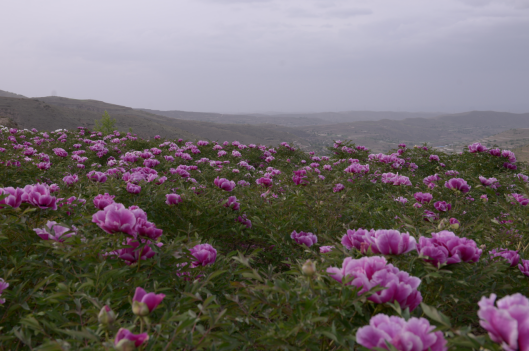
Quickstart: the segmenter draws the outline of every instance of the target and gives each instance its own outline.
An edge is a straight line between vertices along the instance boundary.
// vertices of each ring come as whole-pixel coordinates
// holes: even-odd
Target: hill
[[[25,96],[10,92],[6,91],[0,90],[0,97],[18,98],[27,98]]]

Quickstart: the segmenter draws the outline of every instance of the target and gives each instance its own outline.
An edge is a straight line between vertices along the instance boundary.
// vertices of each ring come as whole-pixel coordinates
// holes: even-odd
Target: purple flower
[[[241,180],[236,183],[239,185],[245,187],[250,186],[250,183],[244,180]]]
[[[251,220],[246,217],[246,214],[241,215],[243,216],[238,216],[238,219],[237,217],[236,222],[238,222],[244,225],[248,228],[252,228],[252,225]]]
[[[366,236],[365,239],[371,246],[372,252],[376,254],[391,255],[399,255],[416,249],[416,239],[407,233],[401,233],[396,230],[376,230],[373,236]]]
[[[394,200],[403,204],[406,204],[408,201],[408,199],[401,196],[400,197],[394,198]]]
[[[512,151],[508,150],[503,150],[501,153],[501,157],[508,158],[509,161],[513,163],[514,162],[516,162],[516,157],[514,153]]]
[[[438,201],[434,203],[434,207],[439,211],[445,212],[451,210],[451,204],[447,203],[444,201]]]
[[[347,167],[344,171],[345,172],[359,174],[365,174],[369,172],[369,165],[362,165],[358,163],[353,163]]]
[[[97,171],[90,171],[87,175],[91,180],[102,183],[105,183],[107,179],[107,175],[105,173]]]
[[[528,206],[530,200],[523,195],[515,193],[510,194],[515,198],[516,201],[520,203],[520,205],[524,206]]]
[[[307,179],[306,172],[307,174],[306,170],[297,170],[293,172],[295,174],[292,178],[292,179],[296,186],[297,185],[307,185],[308,183],[306,179]]]
[[[494,303],[497,297],[495,294],[491,294],[489,298],[484,297],[478,302],[479,308],[477,315],[480,319],[480,324],[488,333],[491,340],[501,345],[504,350],[512,350],[529,351],[529,305],[528,298],[519,293],[510,296],[506,296],[497,301],[497,308]]]
[[[506,259],[511,267],[514,267],[518,265],[519,261],[519,256],[518,251],[510,250],[502,248],[496,248],[489,252],[490,256],[490,260],[496,257],[501,257]]]
[[[312,233],[307,233],[302,231],[298,233],[294,230],[291,234],[291,238],[295,240],[295,242],[301,245],[307,245],[305,246],[310,247],[313,245],[317,243],[317,236]]]
[[[133,211],[125,208],[123,204],[117,203],[113,203],[104,208],[104,210],[99,211],[93,215],[92,222],[96,223],[101,229],[110,234],[118,232],[123,232],[136,238],[137,233],[136,228],[136,217]]]
[[[42,209],[48,209],[57,210],[56,198],[50,195],[50,190],[48,185],[44,184],[37,183],[36,185],[28,185],[24,187],[24,193],[22,196],[22,201],[27,202]]]
[[[7,187],[3,188],[0,188],[0,196],[3,195],[7,195],[7,197],[0,199],[0,208],[4,208],[1,205],[6,204],[12,207],[13,208],[18,208],[22,202],[22,198],[24,194],[24,190],[20,188],[17,187],[16,189],[12,187]]]
[[[150,245],[152,241],[141,239],[141,243],[133,238],[127,238],[123,244],[129,247],[125,248],[121,248],[104,255],[118,256],[120,259],[124,260],[127,265],[131,265],[138,262],[140,260],[146,260],[152,257],[157,253],[152,250]],[[163,244],[157,241],[156,246],[160,248]],[[140,243],[145,244],[140,251]]]
[[[224,178],[220,178],[218,177],[214,180],[214,184],[218,187],[226,191],[231,191],[235,188],[235,184],[236,185],[234,181],[230,181]]]
[[[345,188],[343,184],[339,183],[338,184],[337,183],[333,189],[333,192],[336,193],[341,191]]]
[[[518,267],[519,269],[524,275],[529,276],[529,260],[521,259],[522,263],[523,264],[519,264]]]
[[[154,310],[161,302],[165,296],[164,294],[147,293],[143,288],[137,286],[135,293],[133,297],[133,307],[132,307],[134,315],[146,316]]]
[[[113,199],[116,197],[114,195],[110,195],[107,193],[103,194],[105,195],[100,194],[95,197],[93,201],[95,207],[101,210],[102,210],[107,206],[111,204],[115,203]]]
[[[482,176],[479,176],[479,179],[483,186],[488,187],[495,189],[499,186],[498,181],[496,178],[488,178],[488,179]]]
[[[474,143],[468,146],[469,151],[472,153],[483,152],[487,151],[487,148],[483,146],[478,142],[476,143]]]
[[[175,205],[183,201],[180,195],[176,194],[166,194],[166,201],[165,203],[169,205]]]
[[[361,228],[357,230],[352,230],[348,229],[346,234],[342,238],[341,242],[346,248],[350,250],[354,248],[361,250],[361,244],[364,243],[368,244],[368,237],[374,236],[375,232],[373,229],[369,231]]]
[[[9,287],[9,283],[5,282],[3,278],[0,278],[0,296],[7,287]],[[1,299],[0,297],[0,304],[4,304],[5,303],[5,299]]]
[[[257,179],[256,182],[258,185],[261,185],[265,187],[269,187],[273,184],[271,179],[267,177],[264,177]]]
[[[128,330],[124,328],[120,328],[115,338],[114,344],[116,349],[121,350],[132,350],[136,347],[138,347],[149,339],[148,333],[134,334]]]
[[[421,236],[417,247],[419,255],[431,258],[425,260],[436,266],[440,264],[451,264],[463,262],[477,262],[482,254],[482,250],[477,248],[476,242],[464,237],[460,238],[450,231],[442,231],[438,233],[432,233],[432,238],[428,238]]]
[[[466,193],[470,191],[470,187],[465,180],[464,180],[460,178],[453,178],[448,181],[445,182],[445,187],[447,188],[461,191],[462,193]]]
[[[192,262],[191,267],[194,268],[200,265],[205,266],[214,263],[216,259],[217,253],[216,249],[209,244],[200,244],[193,247],[190,251],[192,256],[196,258],[196,261]]]
[[[438,161],[440,160],[438,156],[436,155],[430,155],[429,159],[431,162],[434,161]]]
[[[432,199],[433,198],[432,194],[428,193],[427,193],[418,192],[414,194],[414,198],[420,203],[424,204],[425,203],[429,203]]]
[[[62,179],[65,184],[70,185],[74,184],[74,183],[78,182],[78,176],[75,174],[71,175],[68,175],[66,176]]]
[[[423,179],[423,183],[432,189],[432,188],[436,187],[436,186],[435,182],[439,181],[441,179],[439,175],[438,174],[434,174],[426,177]]]
[[[68,155],[68,154],[64,149],[60,148],[54,148],[53,150],[56,155],[60,157],[67,157]]]
[[[384,303],[397,301],[402,309],[408,308],[412,311],[417,307],[422,300],[421,294],[417,289],[421,281],[419,278],[410,276],[407,272],[402,271],[387,262],[384,257],[373,256],[375,257],[363,257],[359,259],[354,259],[349,257],[344,259],[342,268],[331,267],[326,270],[333,279],[344,284],[363,288],[358,292],[361,294],[377,286],[386,287],[382,291],[372,294],[368,299],[376,303]]]
[[[427,221],[434,221],[438,219],[438,215],[435,213],[429,210],[425,210],[424,213],[424,220]]]
[[[128,192],[132,194],[139,194],[141,190],[141,186],[137,185],[133,183],[127,183],[126,189],[127,191]]]
[[[382,314],[378,314],[370,318],[370,324],[359,329],[356,334],[356,339],[358,343],[367,348],[372,349],[376,348],[387,349],[387,343],[393,346],[397,350],[408,351],[425,351],[429,350],[436,351],[446,351],[446,341],[441,331],[432,332],[436,327],[431,325],[427,319],[423,318],[410,318],[407,322],[405,319],[395,316],[389,316]]]
[[[510,170],[517,170],[517,165],[506,162],[504,164],[503,162],[503,167],[504,167]]]
[[[331,252],[334,247],[335,246],[322,246],[319,249],[321,254],[322,253],[326,253]]]
[[[237,198],[234,196],[232,196],[227,199],[227,201],[222,205],[225,207],[231,208],[232,210],[236,210],[236,211],[240,209],[240,203],[237,202]]]
[[[524,182],[528,183],[529,181],[529,177],[523,174],[520,173],[516,175],[518,179],[522,180]]]
[[[495,149],[491,149],[489,150],[489,154],[493,156],[501,156],[501,152],[500,149],[496,148]]]
[[[450,227],[454,229],[458,229],[460,225],[460,222],[455,218],[450,218]]]
[[[44,240],[52,240],[58,242],[63,242],[66,238],[70,237],[75,234],[76,234],[77,230],[74,226],[72,231],[70,228],[58,225],[56,221],[48,221],[45,227],[41,229],[37,228],[32,229],[37,233],[37,235]]]

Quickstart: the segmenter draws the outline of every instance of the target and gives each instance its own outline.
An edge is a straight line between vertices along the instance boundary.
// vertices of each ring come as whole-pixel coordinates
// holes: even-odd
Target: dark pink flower
[[[448,231],[442,231],[438,233],[432,233],[432,237],[428,238],[421,236],[418,245],[418,252],[421,256],[430,257],[426,261],[436,266],[440,264],[451,264],[463,262],[477,262],[482,254],[482,250],[478,248],[475,241],[463,237],[461,238],[457,236],[452,232]]]
[[[307,180],[307,176],[305,176],[307,172],[306,171],[306,170],[301,169],[303,170],[298,170],[294,171],[294,175],[295,174],[292,178],[292,179],[296,186],[297,185],[306,185],[308,184]]]
[[[155,224],[150,222],[143,218],[137,216],[135,229],[138,235],[146,237],[152,240],[156,240],[163,234],[163,230],[156,228]]]
[[[440,160],[438,156],[436,155],[430,155],[429,159],[431,162],[434,161],[438,161]]]
[[[127,192],[134,194],[139,194],[141,191],[141,186],[137,185],[133,183],[127,183],[127,184],[126,188]]]
[[[73,229],[63,226],[57,225],[57,222],[53,221],[48,221],[45,227],[41,229],[37,228],[32,229],[37,233],[37,235],[44,240],[52,240],[58,242],[63,242],[67,238],[77,233],[77,230],[74,226]]]
[[[273,185],[272,179],[271,179],[267,177],[263,177],[258,179],[257,178],[256,183],[259,185],[261,185],[265,187],[269,187]]]
[[[408,233],[401,233],[396,230],[376,230],[373,236],[366,236],[365,239],[371,246],[372,252],[376,254],[391,255],[396,255],[403,254],[416,249],[416,239]]]
[[[501,152],[500,149],[496,148],[495,149],[491,149],[489,150],[489,154],[491,154],[493,156],[501,156]]]
[[[491,294],[489,298],[484,297],[478,302],[479,308],[477,315],[480,319],[480,325],[487,331],[491,340],[501,345],[504,350],[512,350],[529,351],[529,305],[528,298],[518,292],[510,296],[506,296],[497,301],[497,306],[495,306],[495,301],[497,297],[495,294]]]
[[[111,204],[115,203],[113,199],[116,197],[114,195],[110,195],[107,193],[103,194],[105,195],[100,194],[95,197],[93,201],[95,207],[98,209],[102,210],[107,206]]]
[[[65,184],[70,185],[74,184],[74,183],[78,182],[78,176],[75,174],[71,175],[68,175],[66,176],[62,179]]]
[[[520,205],[524,206],[528,206],[530,200],[523,195],[515,193],[513,193],[511,194]]]
[[[359,259],[354,259],[349,257],[344,259],[342,268],[332,267],[328,268],[327,271],[333,279],[344,284],[363,288],[358,292],[361,294],[373,288],[378,285],[385,288],[385,289],[371,295],[368,299],[376,303],[384,303],[397,301],[402,309],[408,308],[412,311],[417,307],[422,300],[421,294],[417,289],[421,281],[419,278],[410,276],[407,272],[400,270],[387,262],[384,257],[373,256],[375,257],[363,257]]]
[[[134,314],[142,316],[148,315],[161,303],[165,296],[165,294],[156,294],[152,292],[148,294],[142,287],[137,287],[134,295],[132,300],[133,302],[133,310]]]
[[[461,193],[466,193],[470,191],[470,187],[465,180],[464,180],[460,178],[453,178],[448,181],[445,182],[445,187],[451,189],[457,190],[463,192]]]
[[[54,148],[53,150],[56,155],[60,157],[67,157],[68,155],[68,154],[64,149],[60,148]]]
[[[42,209],[48,209],[57,210],[56,198],[50,195],[50,190],[48,185],[44,184],[37,183],[36,185],[28,185],[24,187],[24,193],[22,196],[22,201],[27,202]]]
[[[336,248],[333,246],[321,246],[319,249],[321,254],[322,253],[326,253],[331,252],[333,248]]]
[[[133,211],[125,208],[123,204],[117,203],[113,203],[104,208],[104,210],[99,211],[93,215],[92,222],[96,223],[101,229],[110,234],[118,232],[122,232],[135,237],[137,236],[136,227],[136,217]]]
[[[503,167],[504,167],[510,170],[517,170],[517,165],[506,162],[504,164],[503,162]]]
[[[364,243],[368,244],[368,237],[374,236],[375,232],[372,228],[370,231],[360,228],[356,230],[352,230],[348,229],[346,234],[342,238],[341,242],[346,248],[350,250],[354,248],[361,250],[361,244]]]
[[[21,205],[23,196],[24,194],[24,190],[20,188],[17,187],[16,189],[12,187],[6,187],[4,188],[0,188],[0,198],[3,194],[8,196],[0,200],[0,208],[2,208],[1,204],[6,204],[12,207],[13,208],[17,208]]]
[[[244,225],[248,228],[252,228],[252,225],[251,220],[246,217],[246,214],[241,215],[243,216],[238,216],[238,219],[237,217],[236,222],[238,222]]]
[[[364,174],[368,173],[370,169],[368,164],[366,165],[362,165],[358,163],[353,163],[347,167],[344,171],[345,172],[359,174]]]
[[[434,203],[434,207],[439,211],[445,212],[451,210],[451,204],[447,203],[444,201],[438,201]]]
[[[317,243],[317,236],[312,233],[307,233],[302,231],[298,233],[294,230],[291,234],[291,238],[297,243],[301,245],[307,245],[305,246],[310,247],[313,245]]]
[[[432,188],[436,187],[436,183],[435,182],[439,181],[441,179],[439,175],[438,174],[434,174],[426,177],[423,179],[423,183],[432,189]]]
[[[227,191],[231,191],[235,188],[235,184],[236,185],[234,181],[230,181],[224,178],[221,178],[217,177],[214,181],[214,183],[215,185],[223,190]]]
[[[240,209],[240,204],[241,203],[237,202],[237,198],[234,196],[232,196],[227,199],[227,201],[222,205],[225,207],[231,208],[232,210],[236,210],[236,211]]]
[[[435,213],[429,210],[425,210],[424,213],[424,220],[427,221],[434,221],[438,219],[438,215]]]
[[[169,205],[175,205],[183,201],[180,195],[176,194],[166,194],[166,201],[165,203]]]
[[[519,256],[518,251],[510,250],[502,248],[496,248],[489,252],[490,256],[490,260],[496,257],[500,257],[505,258],[510,266],[513,267],[517,266],[519,262]]]
[[[519,269],[524,275],[529,276],[529,260],[521,259],[522,264],[519,264],[518,267]]]
[[[91,180],[102,183],[106,182],[107,178],[107,176],[105,173],[97,171],[90,171],[87,175]]]
[[[198,265],[204,266],[212,264],[216,261],[217,252],[215,248],[208,244],[200,244],[193,247],[190,251],[192,256],[196,258],[196,261],[192,262],[191,267],[194,268],[200,266]]]
[[[149,259],[157,253],[151,249],[151,241],[143,239],[142,238],[140,243],[138,240],[132,238],[128,238],[122,243],[128,247],[119,249],[106,254],[112,256],[116,256],[121,259],[124,260],[127,265],[131,265],[138,262],[139,260],[143,261]],[[163,245],[160,241],[155,243],[156,247],[160,247]],[[140,250],[140,245],[142,245]]]
[[[428,193],[427,193],[418,192],[414,194],[414,198],[420,203],[424,204],[425,203],[429,203],[432,199],[433,198],[432,194]]]
[[[472,153],[482,152],[486,152],[487,150],[487,148],[483,146],[478,142],[476,143],[474,143],[468,146],[469,151]]]
[[[508,158],[509,161],[513,163],[514,162],[516,162],[516,157],[514,153],[512,151],[508,150],[502,150],[501,155],[501,157]]]
[[[9,283],[5,282],[3,278],[0,278],[0,296],[7,287],[9,287]],[[0,297],[0,304],[4,304],[5,303],[5,299],[1,299]]]
[[[343,184],[339,183],[335,185],[333,189],[333,192],[336,193],[341,191],[345,188]]]
[[[116,349],[121,350],[132,350],[136,347],[138,347],[149,339],[148,333],[134,334],[128,330],[124,328],[120,328],[115,338],[114,344]]]
[[[356,339],[358,343],[367,348],[372,349],[376,348],[388,350],[387,343],[392,346],[397,350],[408,351],[446,351],[446,341],[441,331],[432,332],[436,329],[436,326],[432,326],[426,318],[411,318],[407,321],[401,317],[378,314],[370,318],[370,324],[358,329],[356,335]]]

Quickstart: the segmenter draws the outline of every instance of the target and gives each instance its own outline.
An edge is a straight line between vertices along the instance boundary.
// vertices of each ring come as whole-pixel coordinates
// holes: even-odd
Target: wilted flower
[[[294,230],[291,234],[291,238],[295,240],[296,243],[306,245],[307,247],[311,247],[313,245],[317,243],[317,236],[312,233],[307,233],[302,231],[298,233]]]
[[[226,191],[231,191],[235,188],[235,184],[236,185],[234,181],[230,181],[224,178],[220,178],[218,177],[214,180],[214,184],[218,187]]]
[[[124,260],[126,265],[131,265],[138,262],[140,260],[146,260],[152,258],[157,253],[151,249],[151,241],[145,239],[141,239],[141,242],[133,238],[128,238],[122,243],[128,247],[124,248],[120,248],[105,255],[116,256],[120,259]],[[156,247],[160,247],[163,245],[160,241],[155,243]],[[142,249],[139,248],[141,244],[143,244]]]
[[[376,303],[384,303],[397,301],[402,309],[408,308],[412,311],[417,307],[422,300],[421,294],[417,289],[421,281],[419,278],[411,276],[406,272],[400,270],[387,262],[384,257],[372,256],[374,257],[363,257],[359,259],[354,259],[349,257],[344,259],[342,268],[332,267],[328,268],[327,271],[333,279],[344,284],[354,286],[361,288],[359,294],[366,292],[378,285],[386,288],[371,295],[368,299]]]
[[[504,350],[512,350],[529,351],[529,305],[528,298],[519,293],[510,296],[506,296],[497,301],[497,308],[494,303],[497,297],[495,294],[491,294],[489,298],[483,297],[478,303],[480,308],[477,313],[480,320],[480,324],[488,333],[491,340],[501,345]]]
[[[146,316],[154,310],[161,302],[165,296],[164,294],[147,293],[143,288],[137,286],[135,293],[133,297],[132,308],[134,314],[141,316]]]
[[[455,218],[450,218],[450,227],[454,229],[458,229],[460,225],[460,222]]]
[[[45,227],[41,229],[39,228],[35,228],[33,229],[37,234],[40,237],[44,240],[52,240],[58,242],[63,242],[66,238],[70,237],[75,234],[76,234],[77,230],[74,226],[73,230],[67,227],[57,225],[57,222],[53,221],[48,221]]]
[[[107,193],[103,194],[100,194],[95,197],[93,201],[95,207],[101,210],[102,210],[107,206],[113,203],[115,203],[113,199],[116,197],[114,195],[110,195]]]
[[[419,254],[425,257],[430,257],[426,261],[431,263],[436,266],[440,264],[451,264],[463,262],[476,262],[479,260],[482,250],[477,248],[476,242],[464,237],[460,238],[450,231],[442,231],[438,233],[432,233],[432,237],[428,238],[421,236],[417,245]]]
[[[391,255],[396,255],[403,254],[416,249],[416,239],[408,233],[401,233],[396,230],[377,230],[371,235],[365,236],[364,240],[370,244],[372,252],[376,254]]]
[[[466,193],[470,191],[470,187],[465,180],[464,180],[460,178],[453,178],[448,181],[445,182],[445,187],[447,188],[461,191],[462,193]]]
[[[128,351],[132,350],[136,347],[138,347],[149,339],[148,333],[134,334],[128,330],[124,328],[120,328],[115,338],[114,343],[116,349],[121,350]]]
[[[431,221],[438,220],[438,215],[435,213],[429,210],[425,210],[424,213],[424,220],[427,221]]]
[[[315,274],[316,272],[316,266],[315,262],[314,262],[309,259],[303,264],[302,269],[302,273],[303,271],[304,275],[311,276]]]
[[[434,203],[434,207],[439,211],[445,212],[451,210],[451,204],[447,203],[444,201],[438,201]]]
[[[496,248],[489,252],[490,256],[491,260],[492,259],[496,257],[500,257],[505,258],[510,266],[513,267],[517,266],[519,262],[519,256],[518,251],[510,250],[502,248]]]
[[[356,334],[356,339],[358,343],[367,348],[372,349],[376,348],[387,349],[387,343],[393,346],[396,350],[425,351],[446,351],[446,341],[441,331],[432,332],[437,328],[431,325],[427,319],[423,318],[411,318],[407,321],[401,317],[378,314],[370,318],[370,324],[366,326],[359,328]]]
[[[403,204],[406,204],[408,201],[408,199],[401,196],[400,196],[396,198],[394,198],[394,200]]]

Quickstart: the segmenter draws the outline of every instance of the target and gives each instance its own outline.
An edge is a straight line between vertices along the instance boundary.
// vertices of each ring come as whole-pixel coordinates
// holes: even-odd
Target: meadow
[[[373,348],[407,350],[528,350],[528,165],[517,161],[512,151],[472,144],[460,153],[444,154],[425,146],[398,146],[387,154],[376,154],[349,141],[335,141],[327,156],[299,150],[285,142],[276,147],[230,142],[167,140],[157,136],[148,141],[119,131],[106,135],[83,128],[48,132],[2,128],[0,140],[0,350],[364,350]]]

